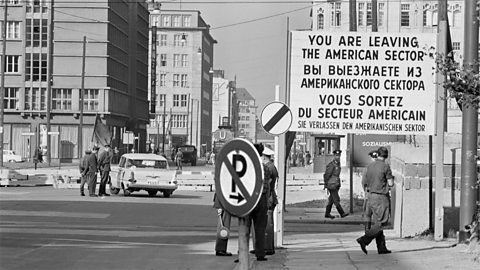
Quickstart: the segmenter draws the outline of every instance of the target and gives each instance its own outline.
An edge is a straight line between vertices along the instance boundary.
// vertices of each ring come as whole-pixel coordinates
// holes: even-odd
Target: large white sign
[[[435,62],[432,56],[436,38],[436,34],[414,33],[403,34],[395,33],[376,33],[292,31],[291,56],[290,103],[293,116],[292,131],[301,131],[342,134],[350,133],[375,134],[433,135],[435,120]]]

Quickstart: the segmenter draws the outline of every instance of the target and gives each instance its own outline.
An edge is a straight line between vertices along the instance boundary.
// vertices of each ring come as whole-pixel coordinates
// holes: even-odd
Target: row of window
[[[172,77],[172,82],[171,86],[175,87],[188,88],[189,88],[188,74],[173,74]],[[167,86],[167,74],[165,73],[161,73],[160,75],[159,73],[158,84],[160,87],[164,87]]]
[[[161,114],[157,114],[155,119],[150,119],[150,125],[148,125],[152,128],[159,127],[159,128],[163,128],[164,119],[165,117],[165,127],[180,128],[187,128],[188,124],[187,126],[188,115],[184,114],[172,114],[169,120],[165,115]]]
[[[156,16],[152,16],[152,25],[155,25],[163,27],[191,27],[192,25],[192,16],[190,15],[172,15],[164,14],[166,15]]]
[[[357,26],[372,26],[372,2],[359,2],[357,8]],[[437,20],[438,10],[437,5],[433,5],[425,4],[423,12],[423,26],[437,26]],[[409,27],[411,23],[411,4],[401,4],[400,9],[400,26],[405,27]],[[331,26],[341,26],[341,2],[336,2],[334,3],[330,3],[331,17]],[[448,15],[450,26],[454,26],[460,23],[462,19],[460,17],[460,6],[457,4],[449,10]],[[378,3],[378,26],[383,26],[385,22],[385,3]],[[317,25],[318,29],[325,29],[324,12],[323,8],[320,8],[317,17]]]
[[[25,93],[24,106],[25,110],[46,110],[46,88],[25,88]],[[52,110],[72,110],[72,91],[77,91],[79,90],[67,89],[52,89]],[[19,109],[20,97],[20,89],[13,87],[6,87],[4,94],[4,109]],[[84,100],[83,107],[84,111],[98,111],[99,103],[99,89],[84,89]]]
[[[47,81],[47,54],[43,53],[26,53],[25,56],[25,81]],[[5,73],[10,74],[16,74],[20,73],[20,69],[19,64],[20,60],[20,56],[16,55],[5,55]]]
[[[167,46],[182,47],[186,47],[188,44],[188,35],[184,33],[180,34],[174,34],[173,37],[173,43],[169,43],[168,40],[168,35],[166,34],[159,34],[157,39],[156,41],[156,45],[162,47]]]
[[[188,67],[189,65],[189,59],[188,54],[173,54],[173,63],[172,61],[173,67]],[[159,59],[159,65],[162,67],[166,67],[168,64],[168,58],[167,54],[159,54],[158,56],[157,54],[157,59]]]
[[[186,94],[174,94],[173,97],[173,107],[187,107],[188,105],[188,95]],[[156,102],[157,102],[156,106],[158,106],[162,107],[165,105],[166,95],[167,94],[157,94],[157,97]]]

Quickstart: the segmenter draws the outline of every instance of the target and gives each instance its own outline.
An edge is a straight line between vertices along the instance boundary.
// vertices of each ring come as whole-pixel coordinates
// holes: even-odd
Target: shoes
[[[361,238],[356,239],[357,242],[360,246],[362,251],[366,254],[368,254],[368,252],[366,248],[366,244],[363,242]]]
[[[255,250],[250,250],[249,253],[251,254],[255,254]]]
[[[378,251],[378,254],[388,254],[392,253],[392,251],[387,249],[386,250]]]
[[[97,197],[99,196],[95,194],[91,194],[88,196],[93,197]]]
[[[234,262],[234,263],[238,263],[239,261],[239,259],[235,259]]]
[[[110,194],[105,194],[107,193],[103,194],[99,194],[98,196],[110,196]]]
[[[273,251],[266,251],[266,255],[274,255],[275,253],[274,249]]]
[[[257,261],[267,261],[268,259],[263,256],[259,257],[257,257]]]
[[[343,213],[345,214],[341,214],[341,218],[343,218],[349,216],[349,213]]]
[[[82,196],[85,196],[85,194],[83,193],[79,194]]]
[[[232,253],[224,251],[216,251],[216,256],[232,256]]]
[[[335,217],[334,216],[330,214],[326,214],[325,217],[326,218],[334,219]]]

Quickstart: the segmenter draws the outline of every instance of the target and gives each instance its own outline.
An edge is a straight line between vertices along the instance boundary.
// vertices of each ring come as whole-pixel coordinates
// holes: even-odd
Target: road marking
[[[0,195],[23,195],[31,193],[29,192],[6,192],[0,191]]]
[[[91,213],[75,213],[69,212],[47,211],[28,211],[6,210],[0,210],[0,216],[33,216],[56,217],[60,217],[83,218],[96,218],[101,219],[108,218],[111,214]]]

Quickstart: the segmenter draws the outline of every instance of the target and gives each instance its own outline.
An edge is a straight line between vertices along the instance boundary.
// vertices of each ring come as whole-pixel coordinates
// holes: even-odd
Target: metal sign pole
[[[249,249],[249,229],[247,225],[247,219],[242,217],[240,218],[239,219],[239,238],[238,242],[239,256],[239,269],[242,270],[248,270],[249,268],[249,255],[248,257]]]

